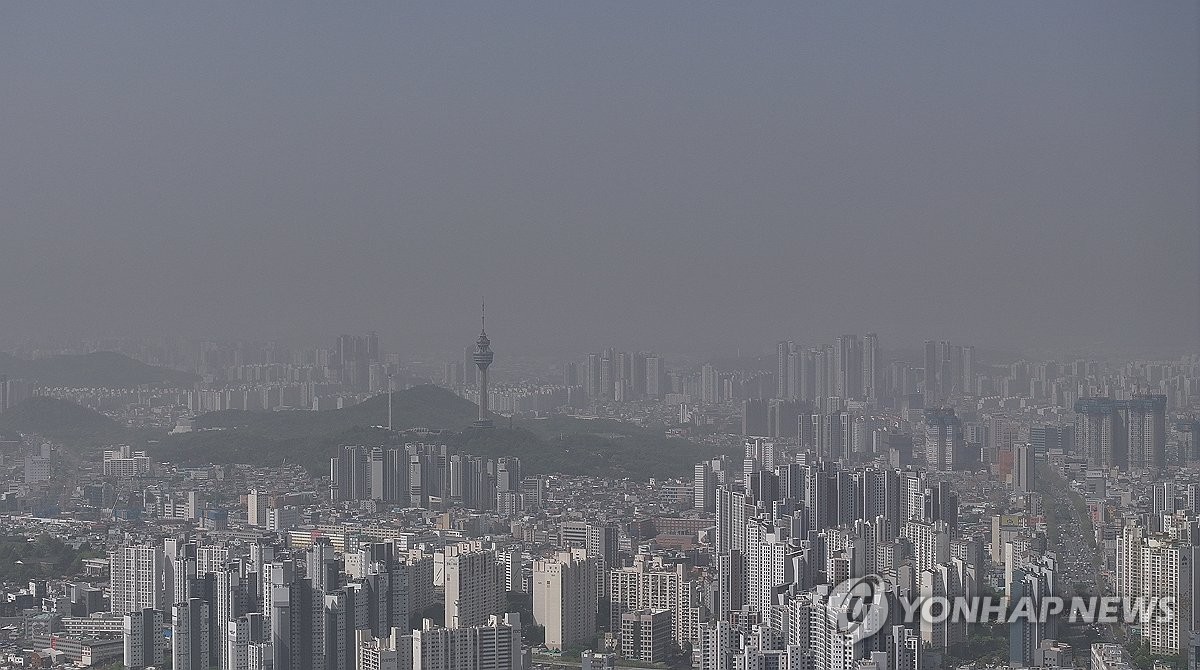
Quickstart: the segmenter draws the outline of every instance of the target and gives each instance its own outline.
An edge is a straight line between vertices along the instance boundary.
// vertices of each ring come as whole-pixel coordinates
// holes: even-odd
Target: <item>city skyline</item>
[[[473,2],[458,3],[32,3],[0,5],[0,449],[0,670],[1013,670],[1200,670],[1200,4],[1195,0],[1012,0],[1001,3],[914,0],[898,3]]]

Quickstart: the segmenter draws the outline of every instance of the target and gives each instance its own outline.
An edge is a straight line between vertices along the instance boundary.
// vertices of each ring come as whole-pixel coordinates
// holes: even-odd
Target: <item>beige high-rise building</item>
[[[445,623],[448,628],[461,628],[486,625],[490,616],[502,616],[504,574],[494,550],[479,548],[477,544],[463,543],[445,548],[444,584],[445,588]]]
[[[585,550],[576,548],[558,553],[554,558],[542,559],[534,562],[533,585],[534,621],[545,628],[545,644],[549,649],[559,651],[578,645],[588,646],[594,644],[597,633],[597,597],[596,560],[588,556]]]
[[[247,522],[248,526],[263,527],[267,526],[267,495],[255,489],[250,491],[247,495]]]

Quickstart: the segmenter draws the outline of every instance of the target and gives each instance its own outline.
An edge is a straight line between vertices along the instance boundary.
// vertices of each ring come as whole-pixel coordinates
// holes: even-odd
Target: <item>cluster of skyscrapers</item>
[[[315,538],[307,550],[277,557],[273,546],[258,544],[238,548],[225,544],[207,545],[168,539],[162,544],[127,546],[112,553],[112,614],[124,618],[125,666],[132,668],[160,666],[168,653],[175,668],[201,670],[216,666],[224,670],[349,670],[357,668],[420,668],[424,670],[509,670],[523,668],[520,616],[504,612],[505,575],[495,549],[476,543],[453,544],[436,553],[438,584],[435,591],[435,555],[418,549],[404,550],[395,542],[378,542],[354,547],[334,547],[328,538]],[[446,626],[436,626],[428,617],[435,607]]]
[[[472,510],[501,511],[508,514],[540,507],[544,480],[538,477],[523,477],[520,460],[514,457],[487,459],[462,453],[451,453],[445,444],[411,443],[401,446],[373,446],[343,445],[330,462],[330,496],[333,501],[368,500],[404,507],[429,508],[461,507]]]
[[[1104,469],[1119,468],[1160,468],[1165,464],[1167,423],[1166,418],[1166,395],[1136,394],[1130,398],[1123,400],[1101,397],[1080,398],[1075,404],[1074,434],[1078,452],[1087,459],[1088,467]]]
[[[784,459],[771,443],[751,441],[739,469],[731,469],[728,462],[700,463],[695,470],[696,506],[715,504],[714,552],[716,578],[710,617],[699,632],[702,668],[716,670],[749,667],[848,669],[880,653],[887,667],[919,668],[922,653],[944,651],[965,639],[965,626],[880,624],[878,634],[856,641],[837,627],[838,612],[829,600],[831,587],[850,579],[882,574],[896,590],[886,597],[929,595],[955,596],[976,593],[985,567],[981,542],[959,536],[958,499],[946,482],[934,482],[922,470],[848,466],[824,459]]]
[[[567,364],[564,373],[564,383],[569,387],[582,386],[587,398],[599,401],[629,401],[648,398],[660,398],[670,391],[666,366],[663,357],[657,354],[642,352],[619,352],[609,347],[600,353],[587,354],[581,370],[578,363],[572,362]]]

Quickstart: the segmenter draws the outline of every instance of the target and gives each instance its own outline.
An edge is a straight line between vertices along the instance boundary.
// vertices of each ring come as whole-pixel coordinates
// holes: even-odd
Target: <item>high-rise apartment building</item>
[[[1174,616],[1153,616],[1139,626],[1142,639],[1148,642],[1151,653],[1169,655],[1179,654],[1188,650],[1193,627],[1196,622],[1196,589],[1200,582],[1200,547],[1194,546],[1191,541],[1149,534],[1140,525],[1130,523],[1123,528],[1117,544],[1117,588],[1120,596],[1131,599],[1136,598],[1172,597],[1177,610]]]
[[[694,466],[693,493],[693,508],[709,512],[715,511],[716,487],[716,477],[709,462],[703,461]]]
[[[715,367],[711,363],[707,363],[702,366],[701,375],[701,402],[708,404],[713,404],[721,401],[720,390],[719,375]]]
[[[879,378],[882,362],[880,358],[878,336],[874,333],[867,333],[863,339],[862,352],[862,396],[870,400],[876,400],[880,397]]]
[[[652,398],[660,398],[668,392],[666,368],[664,359],[660,356],[656,355],[651,355],[646,358],[645,386],[646,384],[645,396]]]
[[[956,416],[953,408],[942,407],[925,410],[925,464],[931,469],[941,471],[953,470],[956,466],[956,459],[960,458],[964,450],[965,442],[961,420]]]
[[[1075,401],[1074,441],[1076,454],[1087,460],[1089,467],[1098,469],[1121,468],[1158,468],[1165,464],[1166,422],[1166,397],[1162,395],[1136,394],[1126,401],[1103,397],[1084,397]]]
[[[495,615],[490,616],[481,626],[450,628],[435,628],[426,619],[426,624],[422,629],[413,631],[412,670],[518,670],[522,669],[521,625],[520,616],[515,613],[507,613],[501,618]]]
[[[834,395],[844,399],[860,398],[862,394],[863,370],[863,354],[862,345],[857,336],[848,334],[839,336],[836,340],[834,348]]]
[[[790,341],[781,341],[777,343],[777,358],[776,379],[777,387],[775,397],[785,399],[790,397],[791,391],[789,386],[788,365],[789,355],[794,351],[794,343]]]
[[[927,406],[932,406],[942,399],[943,395],[939,385],[938,374],[940,367],[940,359],[938,355],[938,347],[936,341],[926,340],[923,345],[923,388],[924,398]]]
[[[559,651],[579,645],[591,645],[596,637],[597,594],[596,561],[588,556],[585,550],[574,549],[560,552],[554,557],[535,561],[533,573],[533,608],[535,623],[545,628],[545,644],[549,649]]]
[[[247,524],[256,527],[265,527],[267,519],[268,496],[263,492],[253,488],[247,495]]]
[[[134,670],[139,670],[149,667],[160,667],[163,663],[165,655],[165,648],[163,632],[163,611],[152,608],[144,608],[126,612],[123,617],[123,657],[125,667]]]
[[[671,638],[671,613],[665,610],[644,609],[632,612],[626,612],[621,615],[619,628],[621,657],[647,663],[660,663],[666,660]]]
[[[147,609],[153,609],[163,613],[165,598],[165,561],[161,546],[124,546],[109,553],[111,580],[111,610],[114,615],[122,615]]]
[[[176,602],[172,608],[171,640],[172,652],[172,670],[208,670],[210,666],[211,642],[209,626],[210,620],[210,604],[199,598],[189,598],[186,602]]]
[[[683,643],[682,635],[685,629],[683,608],[685,583],[682,565],[667,567],[644,555],[634,557],[634,566],[609,570],[610,630],[621,631],[622,614],[648,609],[669,611],[668,626],[674,620],[675,626],[669,629],[675,633],[677,642]]]
[[[445,623],[448,628],[462,628],[485,625],[489,617],[501,614],[503,599],[502,585],[504,581],[502,572],[494,550],[484,549],[473,543],[462,543],[446,547],[444,572],[445,594]]]

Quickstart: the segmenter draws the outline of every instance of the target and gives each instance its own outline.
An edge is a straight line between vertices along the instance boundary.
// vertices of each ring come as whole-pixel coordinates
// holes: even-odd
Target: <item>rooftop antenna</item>
[[[485,332],[486,320],[486,303],[484,298],[481,298],[481,332]]]

